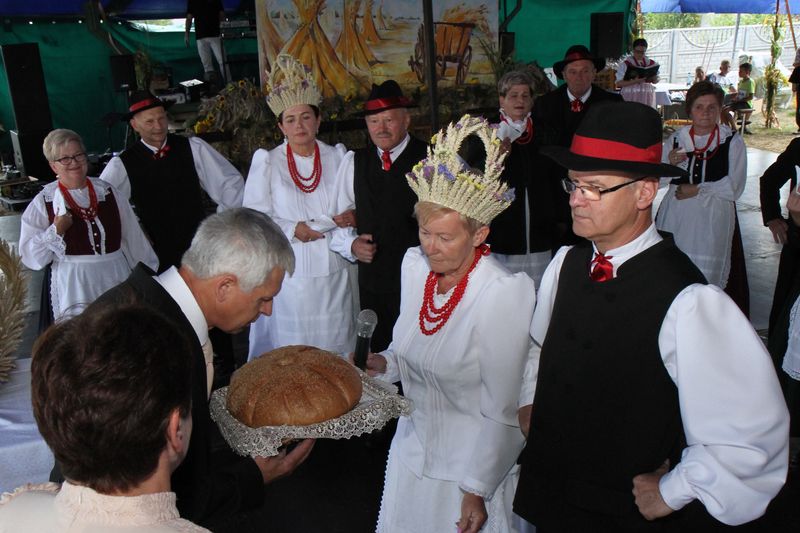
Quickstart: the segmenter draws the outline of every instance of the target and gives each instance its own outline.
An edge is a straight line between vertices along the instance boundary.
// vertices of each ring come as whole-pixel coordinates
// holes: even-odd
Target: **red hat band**
[[[129,112],[133,113],[146,107],[153,105],[164,105],[159,99],[155,98],[147,98],[149,99],[142,100],[133,104],[129,108]]]
[[[583,59],[592,61],[590,60],[594,59],[588,55],[581,52],[574,52],[569,54],[564,58],[564,62],[570,62],[578,60],[583,60]]]
[[[367,111],[374,111],[390,107],[403,106],[407,106],[412,103],[409,99],[402,96],[393,96],[395,97],[380,98],[369,100],[365,103],[364,108]]]
[[[662,146],[660,142],[645,148],[640,148],[621,142],[587,137],[575,134],[573,138],[570,150],[573,154],[593,158],[655,164],[660,164],[662,155]]]

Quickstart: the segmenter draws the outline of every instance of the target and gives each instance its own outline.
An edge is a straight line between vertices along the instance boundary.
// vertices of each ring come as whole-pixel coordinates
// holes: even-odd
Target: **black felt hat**
[[[150,92],[151,91],[144,90],[142,91],[136,91],[131,95],[128,113],[123,116],[124,120],[130,120],[136,114],[142,111],[156,107],[163,107],[166,111],[175,102],[169,101],[164,102]]]
[[[371,90],[362,112],[358,113],[359,116],[365,116],[396,108],[410,108],[417,107],[412,100],[404,96],[400,86],[395,80],[388,80],[379,85],[373,84]]]
[[[553,68],[555,74],[559,79],[563,79],[563,71],[567,64],[575,61],[584,60],[592,61],[597,71],[602,71],[606,64],[605,59],[594,57],[584,45],[572,45],[567,51],[563,60],[554,63]]]
[[[646,105],[634,102],[602,102],[591,105],[579,126],[569,148],[558,146],[541,147],[541,153],[551,158],[567,169],[581,171],[619,171],[641,176],[664,177],[686,176],[688,172],[678,167],[662,163],[662,126],[661,117],[657,111]]]

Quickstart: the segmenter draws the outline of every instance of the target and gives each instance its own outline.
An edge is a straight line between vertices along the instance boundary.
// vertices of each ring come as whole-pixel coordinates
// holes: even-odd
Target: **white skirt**
[[[675,198],[676,185],[671,184],[659,208],[656,219],[656,226],[660,230],[672,233],[677,247],[687,255],[703,274],[709,283],[724,289],[727,284],[730,271],[732,242],[735,225],[735,208],[733,202],[706,195],[700,195],[681,200]]]
[[[327,276],[302,278],[286,277],[280,291],[273,301],[273,311],[271,316],[260,316],[250,327],[248,361],[266,352],[279,347],[301,344],[313,346],[337,353],[352,352],[355,343],[354,334],[354,315],[353,293],[348,269],[344,268]]]
[[[109,289],[126,280],[132,270],[121,249],[109,254],[95,255],[67,255],[63,259],[52,262],[51,279],[51,302],[55,321],[80,314],[84,308]]]
[[[456,482],[425,477],[419,478],[403,464],[395,450],[396,441],[393,441],[388,457],[385,482],[376,533],[455,533],[460,516],[463,493]],[[486,503],[488,518],[480,533],[518,533],[535,531],[532,526],[513,513],[512,507],[519,474],[519,466],[515,465],[500,484],[491,500]]]

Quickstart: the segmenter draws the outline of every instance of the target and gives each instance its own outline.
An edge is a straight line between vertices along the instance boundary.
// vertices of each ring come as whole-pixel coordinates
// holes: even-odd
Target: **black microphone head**
[[[371,337],[375,329],[378,320],[377,315],[374,310],[368,309],[363,309],[358,315],[356,322],[356,334],[361,337]]]

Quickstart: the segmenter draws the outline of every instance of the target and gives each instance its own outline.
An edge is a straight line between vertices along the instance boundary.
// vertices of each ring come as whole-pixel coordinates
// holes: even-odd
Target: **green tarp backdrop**
[[[156,63],[162,63],[171,68],[174,83],[193,78],[202,79],[202,69],[193,40],[189,48],[184,47],[182,32],[147,32],[135,28],[127,22],[113,21],[102,25],[92,33],[86,22],[79,24],[77,18],[55,20],[35,18],[31,20],[19,19],[6,19],[0,29],[0,44],[37,42],[39,46],[54,126],[74,129],[82,135],[90,151],[103,152],[111,143],[116,151],[121,148],[124,136],[124,126],[119,124],[111,130],[112,141],[102,119],[107,113],[127,110],[126,96],[113,88],[109,57],[115,53],[107,43],[108,32],[129,51],[143,50]],[[597,12],[624,12],[626,29],[631,15],[631,0],[524,0],[520,11],[510,23],[508,30],[515,33],[517,59],[524,61],[536,60],[544,68],[563,58],[564,51],[572,44],[590,45],[591,14]],[[15,128],[5,69],[0,69],[0,121],[7,130]],[[228,55],[256,54],[256,39],[225,41]],[[11,151],[9,134],[0,134],[0,153],[7,154]],[[516,4],[512,1],[507,1],[507,13]],[[499,17],[504,18],[502,2]]]
[[[126,94],[115,91],[112,80],[109,56],[114,55],[113,48],[89,31],[86,24],[70,21],[33,19],[31,23],[19,19],[0,27],[0,45],[38,42],[54,128],[63,127],[72,129],[81,134],[89,151],[101,152],[109,147],[109,134],[102,117],[111,112],[123,112],[127,110]],[[202,79],[203,70],[192,38],[189,48],[184,46],[183,32],[147,32],[136,29],[128,23],[114,22],[102,25],[118,42],[131,51],[143,50],[156,63],[162,63],[171,68],[174,83],[194,78]],[[0,70],[0,121],[7,131],[15,128],[5,68]],[[256,54],[256,39],[226,41],[226,49],[229,55]],[[111,131],[114,150],[120,150],[125,134],[124,125],[119,124]],[[0,152],[6,154],[11,151],[9,134],[0,134]]]

